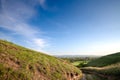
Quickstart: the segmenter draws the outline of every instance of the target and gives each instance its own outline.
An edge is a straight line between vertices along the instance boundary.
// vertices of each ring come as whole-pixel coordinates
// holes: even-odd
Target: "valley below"
[[[81,56],[73,57],[67,57],[62,59],[66,60],[71,63],[82,71],[83,76],[81,80],[119,80],[120,78],[120,52],[117,53],[114,53],[109,55],[97,57],[90,57],[92,56],[88,57],[90,56],[84,57],[79,57]]]

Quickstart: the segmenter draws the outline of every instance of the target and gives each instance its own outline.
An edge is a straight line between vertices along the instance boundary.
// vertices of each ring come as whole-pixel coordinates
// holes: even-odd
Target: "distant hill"
[[[68,63],[61,59],[59,59],[55,57],[50,56],[43,53],[34,51],[17,45],[10,42],[4,40],[0,40],[0,80],[79,80],[81,78],[82,74],[80,70],[69,63]]]
[[[118,63],[120,63],[120,52],[116,53],[105,56],[99,58],[91,61],[88,63],[88,66],[101,67],[110,65]]]

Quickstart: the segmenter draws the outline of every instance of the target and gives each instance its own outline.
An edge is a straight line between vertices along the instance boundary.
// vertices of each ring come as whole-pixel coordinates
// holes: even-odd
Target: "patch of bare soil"
[[[77,73],[66,73],[67,80],[80,80],[81,76]]]
[[[16,69],[20,68],[20,63],[17,59],[13,59],[13,58],[3,53],[0,53],[0,58],[1,56],[0,61],[0,63],[4,63],[6,67],[9,67],[15,69],[13,70],[18,70]]]

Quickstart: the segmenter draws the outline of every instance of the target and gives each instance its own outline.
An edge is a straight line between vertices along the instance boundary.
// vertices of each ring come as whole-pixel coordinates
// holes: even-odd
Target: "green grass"
[[[72,75],[78,74],[76,75],[81,75],[81,71],[77,68],[61,59],[58,59],[55,57],[50,56],[43,53],[34,51],[17,45],[10,42],[4,41],[5,40],[0,40],[0,79],[9,80],[39,80],[40,78],[46,80],[55,80],[59,79],[60,80],[66,80],[69,73],[70,74],[74,74]]]
[[[83,71],[88,73],[95,74],[100,74],[105,76],[109,78],[111,79],[109,80],[118,80],[120,77],[119,78],[120,74],[120,52],[117,53],[105,56],[102,57],[94,60],[90,60],[92,61],[88,62],[87,67],[81,68]]]
[[[108,66],[102,67],[86,67],[81,70],[86,71],[89,73],[94,74],[101,74],[107,77],[107,76],[112,78],[116,78],[116,79],[120,78],[119,76],[120,74],[120,63],[116,63],[118,64],[113,64]],[[110,79],[113,80],[115,79]]]
[[[74,66],[77,66],[81,63],[83,63],[83,61],[76,61],[72,63]]]
[[[89,61],[76,61],[72,63],[74,66],[79,67],[85,67]]]
[[[102,57],[91,61],[87,64],[88,66],[101,67],[106,66],[120,62],[120,52],[117,53],[105,56]]]

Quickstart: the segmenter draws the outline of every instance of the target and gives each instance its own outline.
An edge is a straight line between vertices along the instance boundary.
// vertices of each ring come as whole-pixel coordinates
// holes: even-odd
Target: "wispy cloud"
[[[46,46],[45,43],[46,43],[44,39],[36,38],[34,39],[33,39],[35,44],[37,44],[37,46],[41,47],[45,47]]]
[[[39,0],[40,5],[43,9],[47,9],[46,2],[46,0]]]
[[[42,9],[49,11],[53,11],[51,12],[56,11],[58,10],[58,8],[55,4],[51,5],[50,6],[47,2],[49,1],[47,0],[38,0],[38,2]]]
[[[26,4],[28,3],[23,2],[20,0],[1,0],[1,4],[0,5],[1,5],[0,16],[0,27],[2,28],[10,31],[17,35],[22,36],[26,38],[28,40],[33,44],[40,47],[40,49],[44,47],[45,47],[46,43],[47,44],[45,39],[42,38],[36,35],[39,35],[37,34],[41,35],[40,33],[42,32],[34,27],[35,26],[29,25],[28,20],[36,15],[36,12],[34,6],[29,5],[32,3]],[[42,7],[44,3],[44,2],[45,1],[41,2]]]

